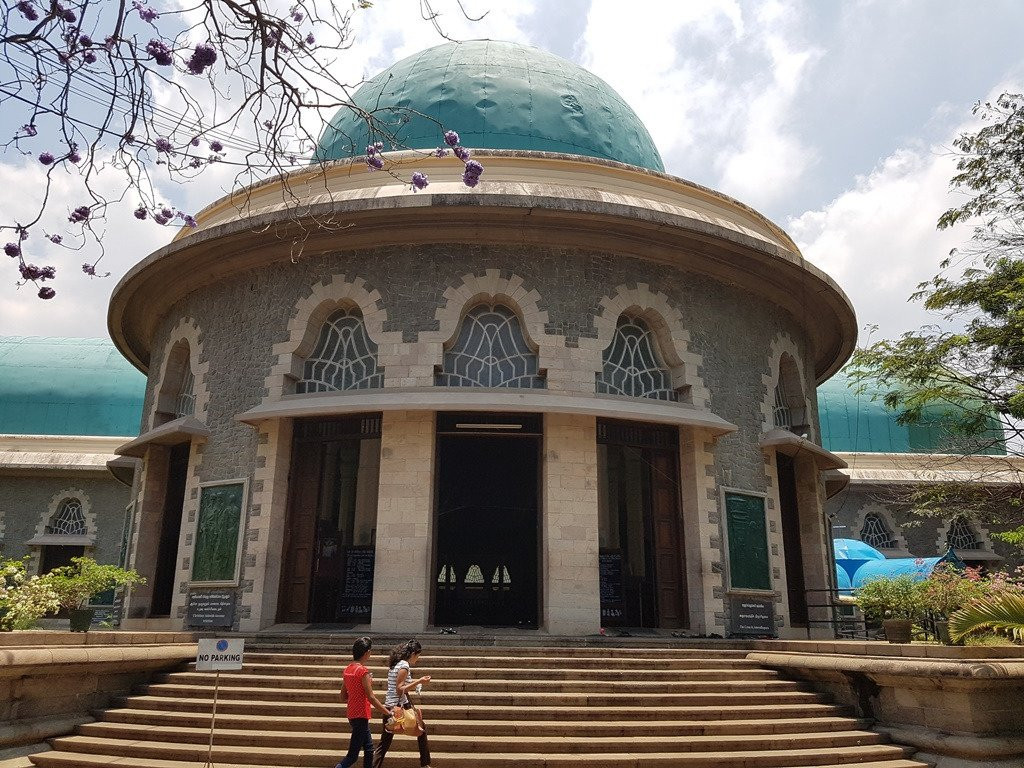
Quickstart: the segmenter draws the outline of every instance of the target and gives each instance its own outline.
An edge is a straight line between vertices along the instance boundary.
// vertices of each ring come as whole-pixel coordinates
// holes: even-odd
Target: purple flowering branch
[[[103,257],[103,226],[112,205],[128,200],[138,221],[166,226],[195,227],[194,215],[165,204],[156,190],[159,181],[187,182],[215,166],[232,169],[235,190],[281,174],[283,194],[302,230],[335,226],[331,218],[313,222],[302,203],[308,182],[292,191],[288,172],[298,167],[326,169],[326,164],[307,165],[328,113],[347,108],[359,115],[384,147],[402,148],[394,126],[355,106],[350,95],[357,85],[336,78],[337,60],[352,45],[353,19],[373,5],[367,0],[341,4],[330,0],[294,0],[286,9],[271,0],[194,0],[187,8],[167,0],[13,0],[4,4],[0,22],[0,106],[19,113],[14,124],[22,126],[2,148],[36,166],[42,179],[34,214],[11,222],[0,215],[0,229],[7,230],[5,252],[17,265],[20,284],[33,283],[42,299],[54,297],[55,267],[35,265],[53,247],[89,252],[81,271],[90,277],[103,276],[96,266]],[[66,187],[66,173],[81,193],[61,215],[62,229],[29,238],[46,221],[53,222],[54,183]],[[420,0],[420,15],[444,36],[430,0]],[[430,181],[417,171],[408,180],[414,190],[425,188]],[[465,152],[465,183],[480,178]]]

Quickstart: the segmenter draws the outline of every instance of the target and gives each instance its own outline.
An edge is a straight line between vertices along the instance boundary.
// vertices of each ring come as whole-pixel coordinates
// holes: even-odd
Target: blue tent
[[[837,563],[836,566],[837,587],[840,595],[848,596],[852,595],[852,582],[850,576],[842,566]]]
[[[893,578],[904,575],[910,575],[914,581],[924,581],[939,563],[949,563],[962,570],[965,565],[952,549],[941,557],[919,558],[900,558],[877,560],[873,560],[866,562],[857,569],[851,580],[853,588],[859,588],[872,579],[881,578]]]
[[[861,566],[868,562],[885,560],[885,555],[878,550],[859,540],[853,539],[834,539],[833,542],[837,567],[845,571],[848,580],[852,580],[855,574]]]

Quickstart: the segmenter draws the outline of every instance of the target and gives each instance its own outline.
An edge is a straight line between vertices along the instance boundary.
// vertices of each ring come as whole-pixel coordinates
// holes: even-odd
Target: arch
[[[850,532],[851,536],[882,550],[891,556],[910,556],[909,548],[901,528],[896,522],[890,510],[876,501],[871,501],[861,506],[853,517],[852,527]],[[881,541],[881,534],[880,527],[884,529],[889,537],[889,546],[879,546],[875,541]],[[870,540],[863,535],[865,531],[874,531],[880,535],[874,540]]]
[[[788,333],[780,333],[774,339],[769,349],[768,374],[762,376],[765,391],[762,403],[762,430],[766,432],[776,428],[788,429],[813,440],[817,437],[811,419],[812,412],[807,390],[803,354],[796,342]]]
[[[602,370],[595,375],[596,393],[677,401],[679,393],[673,386],[671,373],[662,361],[658,343],[644,320],[637,316],[622,313],[618,320],[612,341],[602,354]]]
[[[952,547],[958,554],[962,552],[965,559],[971,559],[970,553],[992,553],[990,534],[988,529],[980,525],[977,521],[961,515],[951,518],[945,525],[940,527],[937,543],[937,552],[943,552]]]
[[[351,307],[337,310],[323,323],[316,345],[304,362],[302,379],[296,383],[296,393],[302,393],[356,389],[379,388],[383,386],[384,372],[377,361],[377,346],[368,336],[359,307]]]
[[[518,314],[501,301],[477,303],[468,309],[464,315],[457,334],[445,344],[441,367],[436,376],[437,386],[462,386],[523,388],[528,389],[545,388],[544,373],[538,366],[537,345],[527,338]]]
[[[203,356],[200,332],[194,318],[181,318],[169,334],[165,347],[166,351],[154,390],[155,395],[148,422],[150,429],[182,416],[191,415],[205,423],[209,395],[206,384],[209,362],[200,362]]]
[[[43,550],[46,545],[31,543],[41,537],[59,535],[95,537],[97,529],[96,514],[88,494],[81,487],[67,487],[52,496],[45,510],[40,513],[34,533],[33,539],[29,542],[29,560],[27,566],[27,573],[38,573],[43,563]],[[79,506],[76,515],[80,515],[80,524],[85,532],[81,534],[51,530],[53,523],[64,510],[64,503],[70,500],[76,500]],[[87,553],[94,545],[88,544],[83,546]]]
[[[699,372],[703,363],[701,355],[693,351],[689,332],[685,327],[681,312],[671,305],[665,293],[654,293],[646,283],[639,283],[634,287],[619,285],[613,294],[600,300],[594,322],[597,333],[593,342],[592,375],[598,377],[603,373],[603,354],[613,343],[622,316],[641,320],[648,328],[661,362],[671,378],[671,387],[677,394],[678,401],[706,409],[710,408],[710,397]]]
[[[384,387],[402,385],[389,380],[391,364],[396,362],[402,348],[402,332],[383,332],[383,325],[388,319],[379,291],[371,287],[361,278],[349,278],[344,274],[339,274],[314,286],[310,292],[296,303],[287,327],[288,340],[274,345],[273,351],[277,359],[265,380],[266,392],[262,403],[275,402],[285,395],[296,393],[298,383],[304,379],[306,361],[314,352],[328,322],[338,314],[358,312],[367,340],[376,347],[376,363],[382,370],[381,382]]]

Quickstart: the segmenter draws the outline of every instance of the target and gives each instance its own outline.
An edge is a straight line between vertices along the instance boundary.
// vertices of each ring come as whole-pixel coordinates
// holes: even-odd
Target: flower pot
[[[885,632],[886,638],[889,643],[910,643],[912,635],[912,621],[908,620],[890,619],[882,622],[883,628]]]
[[[88,631],[93,620],[96,609],[88,608],[76,609],[68,611],[71,632],[84,632]]]

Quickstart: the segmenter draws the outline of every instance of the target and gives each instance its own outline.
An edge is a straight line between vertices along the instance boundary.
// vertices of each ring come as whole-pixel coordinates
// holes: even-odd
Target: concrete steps
[[[415,673],[435,678],[419,698],[429,727],[433,766],[456,768],[509,768],[526,764],[558,768],[583,765],[613,768],[797,768],[801,766],[879,768],[928,768],[911,758],[912,750],[894,744],[843,708],[830,704],[813,691],[745,660],[744,651],[658,648],[486,648],[442,647],[425,654]],[[349,658],[314,647],[277,654],[262,645],[247,656],[244,670],[220,675],[213,759],[218,768],[331,768],[348,748],[348,725],[338,695],[341,671]],[[215,676],[189,668],[165,675],[80,727],[74,735],[53,739],[54,750],[31,756],[40,768],[200,768],[206,762]],[[397,736],[386,761],[388,768],[418,767],[415,739]],[[375,688],[382,693],[386,673],[381,658],[374,658]]]

